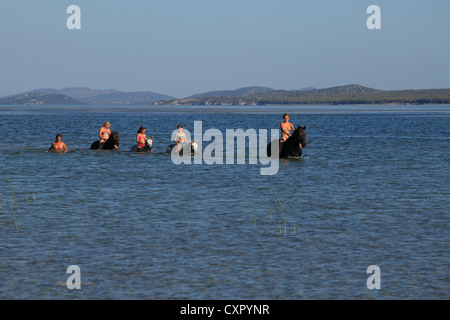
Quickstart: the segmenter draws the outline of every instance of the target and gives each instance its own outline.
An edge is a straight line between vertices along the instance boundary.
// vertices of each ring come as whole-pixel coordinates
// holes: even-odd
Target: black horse
[[[149,138],[146,138],[145,141],[145,146],[139,149],[137,144],[133,145],[130,149],[130,151],[135,152],[152,152],[153,144],[153,137]]]
[[[103,149],[106,150],[111,150],[116,149],[118,148],[120,143],[119,139],[119,135],[118,132],[113,131],[110,136],[108,140],[104,142]],[[93,142],[90,148],[91,149],[99,149],[99,145],[100,141],[98,140],[94,142]]]
[[[306,146],[306,131],[305,133],[306,126],[299,126],[293,133],[290,137],[283,142],[278,141],[279,145],[279,158],[297,158],[301,157],[302,153],[302,148]],[[271,154],[271,143],[277,143],[277,139],[269,143],[267,147],[267,154],[270,158]]]

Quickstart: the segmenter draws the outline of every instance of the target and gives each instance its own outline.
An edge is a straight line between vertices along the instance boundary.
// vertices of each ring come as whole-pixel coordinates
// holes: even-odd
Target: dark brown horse
[[[106,150],[113,150],[119,147],[120,142],[119,140],[119,136],[118,132],[113,131],[107,141],[104,142],[103,149]],[[90,148],[91,149],[99,149],[99,145],[100,141],[98,140],[94,142],[93,142]]]
[[[306,146],[306,126],[298,126],[298,127],[289,138],[282,142],[278,140],[274,140],[269,143],[267,147],[267,154],[270,158],[271,154],[271,143],[279,142],[279,158],[297,158],[301,157],[302,153],[302,148]]]

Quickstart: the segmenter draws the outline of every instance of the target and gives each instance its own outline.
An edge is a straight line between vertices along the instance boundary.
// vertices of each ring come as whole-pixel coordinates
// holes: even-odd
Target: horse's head
[[[292,136],[296,138],[295,139],[301,143],[302,147],[305,147],[306,145],[306,133],[305,128],[306,130],[306,125],[304,126],[298,126],[298,128],[293,132]]]
[[[153,135],[151,138],[147,138],[146,141],[146,143],[150,149],[151,151],[153,144]]]
[[[119,133],[114,131],[113,131],[110,136],[108,140],[112,142],[115,145],[119,146],[120,143],[119,138]]]
[[[190,140],[191,148],[191,152],[195,153],[193,154],[198,154],[198,145],[197,140]]]

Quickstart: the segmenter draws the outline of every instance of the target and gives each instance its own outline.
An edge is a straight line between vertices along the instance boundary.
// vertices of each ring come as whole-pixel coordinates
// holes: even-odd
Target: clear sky
[[[322,88],[350,84],[358,84],[379,89],[450,88],[450,0],[444,0],[174,0],[0,0],[0,97],[42,88],[88,87],[94,89],[114,89],[126,91],[150,91],[171,95],[178,98],[207,91],[236,89],[247,86],[266,86],[275,89],[300,89],[306,87]],[[68,5],[79,5],[81,12],[81,30],[69,30],[66,25]],[[365,23],[370,16],[366,11],[370,5],[378,5],[381,10],[381,30],[369,30]]]

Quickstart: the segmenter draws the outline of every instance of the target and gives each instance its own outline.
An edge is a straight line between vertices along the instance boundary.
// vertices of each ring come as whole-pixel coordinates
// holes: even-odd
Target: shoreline
[[[81,112],[104,113],[208,113],[238,113],[249,114],[282,113],[286,112],[293,113],[371,113],[403,113],[407,112],[414,113],[450,113],[450,104],[406,105],[388,105],[384,104],[370,105],[365,104],[357,105],[350,105],[256,105],[231,106],[177,105],[141,105],[137,106],[125,105],[21,105],[0,105],[0,112]]]

